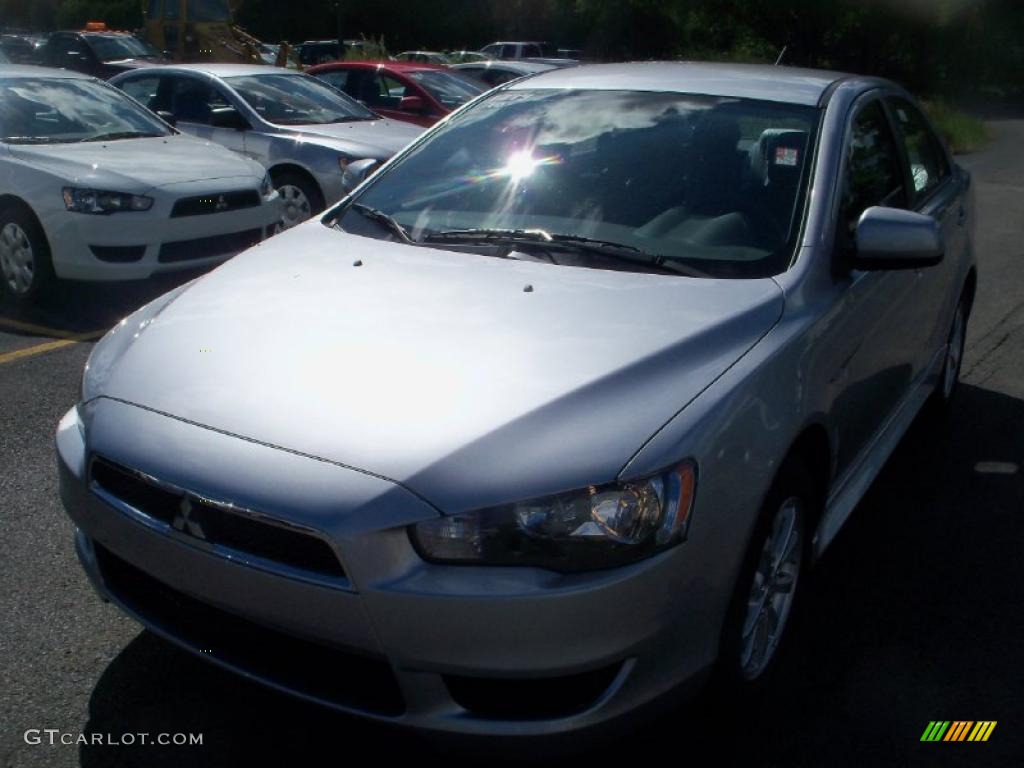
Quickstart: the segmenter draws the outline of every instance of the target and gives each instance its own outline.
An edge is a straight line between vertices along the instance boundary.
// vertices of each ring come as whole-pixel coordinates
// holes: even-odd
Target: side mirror
[[[232,129],[240,131],[248,130],[250,126],[238,111],[232,106],[214,108],[211,112],[209,120],[209,124],[213,127],[217,128]]]
[[[343,189],[346,194],[352,191],[370,176],[377,168],[379,164],[378,160],[371,158],[367,158],[351,162],[344,170],[342,180]]]
[[[852,258],[852,267],[863,270],[915,269],[940,263],[945,252],[940,224],[932,217],[901,209],[878,207],[871,207],[864,211],[858,222],[855,233],[856,251]]]
[[[427,106],[423,98],[419,96],[406,96],[401,99],[398,107],[399,111],[419,114],[425,112]]]
[[[176,126],[176,119],[174,115],[170,111],[164,110],[158,110],[154,113],[172,127]]]

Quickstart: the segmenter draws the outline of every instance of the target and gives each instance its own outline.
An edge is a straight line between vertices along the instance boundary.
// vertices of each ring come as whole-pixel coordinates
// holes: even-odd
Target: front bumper
[[[50,212],[42,222],[50,245],[52,262],[57,276],[64,279],[98,281],[145,279],[157,273],[202,267],[220,263],[271,234],[283,211],[283,205],[277,193],[257,206],[212,214],[171,218],[171,210],[176,199],[202,193],[203,185],[173,185],[175,191],[163,190],[149,211],[120,213],[108,215],[91,215],[58,210]]]
[[[606,723],[683,684],[698,684],[714,660],[718,625],[709,620],[708,591],[684,568],[681,546],[634,566],[597,573],[562,575],[533,569],[436,566],[419,560],[408,541],[406,525],[438,513],[401,486],[361,472],[198,427],[130,405],[100,398],[69,412],[58,427],[57,448],[62,500],[77,528],[76,543],[80,558],[96,589],[149,628],[202,657],[284,691],[352,713],[429,730],[495,735],[535,735],[573,732]],[[214,499],[227,499],[239,508],[255,508],[324,534],[344,567],[344,576],[316,577],[205,542],[111,500],[89,480],[89,465],[96,454]],[[252,648],[272,649],[262,658]]]

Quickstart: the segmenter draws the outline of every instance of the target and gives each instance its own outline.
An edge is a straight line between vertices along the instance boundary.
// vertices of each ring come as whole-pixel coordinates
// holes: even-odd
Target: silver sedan
[[[170,119],[181,130],[214,142],[259,161],[267,168],[284,204],[282,228],[294,226],[339,200],[345,191],[343,176],[350,163],[363,160],[383,162],[421,133],[421,128],[380,117],[341,92],[312,77],[294,71],[268,66],[236,64],[205,64],[143,68],[111,79],[112,83],[149,108]]]
[[[61,489],[83,565],[101,593],[154,631],[202,657],[297,695],[369,717],[434,730],[525,736],[603,726],[673,688],[696,686],[711,677],[738,697],[761,687],[778,656],[812,570],[919,411],[941,414],[954,398],[975,283],[972,186],[911,96],[891,82],[830,72],[736,65],[638,64],[559,69],[499,87],[438,124],[320,219],[291,230],[136,312],[96,345],[84,374],[82,397],[56,432]]]

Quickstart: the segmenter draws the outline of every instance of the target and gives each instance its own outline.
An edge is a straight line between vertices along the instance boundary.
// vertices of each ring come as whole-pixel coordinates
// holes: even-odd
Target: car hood
[[[303,138],[318,141],[334,149],[362,157],[373,157],[379,159],[387,159],[404,147],[421,134],[424,129],[407,123],[382,118],[324,125],[311,125],[289,126],[289,131],[300,134]]]
[[[123,192],[140,194],[157,187],[191,181],[235,177],[262,177],[263,172],[255,162],[212,143],[177,134],[165,137],[126,139],[106,142],[42,145],[16,145],[11,147],[12,156],[47,170],[72,183],[93,186]]]
[[[613,480],[632,455],[664,424],[746,352],[779,320],[784,299],[774,280],[711,280],[558,266],[415,247],[340,233],[313,221],[255,247],[118,327],[98,346],[90,362],[88,397],[108,396],[213,429],[351,467],[399,482],[449,513]]]

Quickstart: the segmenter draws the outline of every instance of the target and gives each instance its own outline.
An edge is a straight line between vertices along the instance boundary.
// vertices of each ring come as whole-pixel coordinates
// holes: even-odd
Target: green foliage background
[[[600,59],[681,58],[773,61],[784,46],[786,63],[845,69],[896,78],[915,88],[944,93],[991,91],[997,94],[1023,89],[1020,74],[1024,69],[1024,0],[338,0],[243,0],[237,15],[239,24],[266,41],[343,37],[382,37],[390,50],[475,48],[497,39],[544,39],[565,47],[583,48],[589,57]],[[101,19],[116,27],[131,28],[141,24],[141,0],[0,0],[0,24],[46,29],[77,26],[89,19]]]

